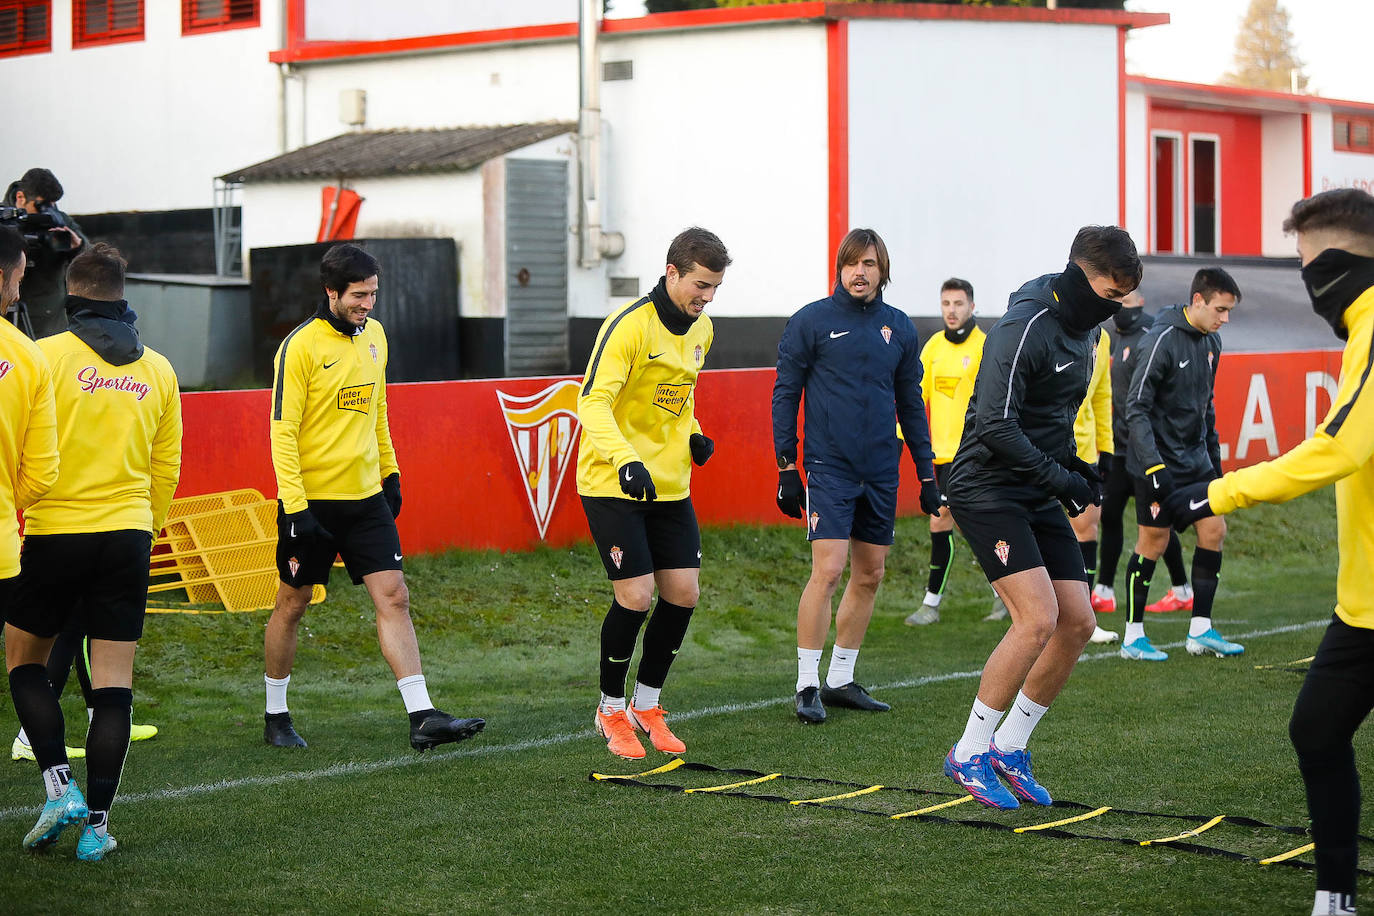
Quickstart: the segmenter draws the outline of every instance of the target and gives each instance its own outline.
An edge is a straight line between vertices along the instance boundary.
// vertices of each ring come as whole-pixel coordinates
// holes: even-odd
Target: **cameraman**
[[[84,245],[86,240],[78,225],[55,206],[64,194],[63,186],[49,169],[32,167],[17,181],[11,184],[3,204],[24,210],[30,217],[43,217],[33,223],[42,227],[43,237],[36,245],[31,241],[28,250],[28,265],[20,291],[20,299],[25,303],[35,339],[59,333],[66,329],[67,319],[65,312],[67,266]]]

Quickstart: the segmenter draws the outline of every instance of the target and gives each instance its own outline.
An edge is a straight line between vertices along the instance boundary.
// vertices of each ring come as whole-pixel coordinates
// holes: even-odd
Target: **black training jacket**
[[[1129,391],[1132,371],[1138,362],[1134,357],[1138,354],[1140,340],[1153,324],[1154,316],[1140,309],[1130,310],[1124,309],[1117,316],[1116,333],[1112,338],[1112,361],[1111,372],[1113,420],[1113,437],[1116,453],[1124,459],[1129,441],[1129,432],[1126,418],[1127,396]],[[1121,316],[1132,312],[1132,319],[1129,323],[1121,321]]]
[[[1038,507],[1054,501],[1067,482],[1068,471],[1063,467],[1076,453],[1073,424],[1092,377],[1100,328],[1078,332],[1061,321],[1062,306],[1049,285],[1059,275],[1049,274],[1028,282],[1010,297],[1008,312],[988,332],[960,446],[951,465],[948,499],[956,508],[1004,506],[1010,504]]]
[[[1128,431],[1127,470],[1132,476],[1143,477],[1146,471],[1162,463],[1180,482],[1212,479],[1212,467],[1220,467],[1220,451],[1213,400],[1214,382],[1222,347],[1218,333],[1204,334],[1189,324],[1181,305],[1162,310],[1137,346],[1126,406]]]

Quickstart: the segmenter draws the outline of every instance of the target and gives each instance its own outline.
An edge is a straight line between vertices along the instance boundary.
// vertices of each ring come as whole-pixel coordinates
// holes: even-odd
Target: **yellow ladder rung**
[[[893,815],[890,817],[893,819],[899,819],[923,815],[932,812],[948,808],[974,800],[973,796],[967,795],[952,800],[911,811]]]
[[[1072,817],[1057,820],[1040,824],[1015,828],[1014,833],[1022,833],[1050,828],[1094,818],[1113,809],[1109,806],[1103,806],[1091,812]]]
[[[851,798],[868,794],[884,788],[882,785],[874,785],[869,787],[849,792],[831,796],[813,799],[793,800],[788,803],[794,805],[815,804]]]
[[[1315,843],[1309,843],[1302,846],[1260,861],[1260,865],[1267,865],[1284,861],[1313,850],[1315,847]]]
[[[1141,841],[1140,846],[1146,846],[1154,844],[1167,843],[1189,838],[1196,836],[1213,827],[1220,823],[1225,819],[1226,815],[1219,815],[1193,830],[1169,837],[1151,840]]]
[[[690,794],[694,793],[723,791],[765,782],[778,778],[782,774],[778,773],[773,773],[764,776],[734,783],[717,786],[695,788],[687,789],[684,794]]]
[[[602,774],[593,772],[591,776],[594,780],[615,779],[634,779],[666,772],[673,770],[683,765],[684,761],[680,758],[676,758],[667,764],[650,770],[635,774],[629,775]]]

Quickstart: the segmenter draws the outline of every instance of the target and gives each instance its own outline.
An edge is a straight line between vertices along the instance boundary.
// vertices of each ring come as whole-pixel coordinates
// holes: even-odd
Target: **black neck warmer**
[[[355,336],[362,333],[366,323],[362,326],[356,326],[334,314],[326,297],[318,307],[314,317],[325,319],[339,334],[348,337]]]
[[[666,289],[666,277],[661,277],[657,284],[649,294],[661,322],[669,332],[677,336],[685,335],[695,322],[696,318],[688,315],[672,301]]]
[[[882,303],[882,291],[878,290],[872,300],[866,301],[855,297],[846,290],[843,285],[837,282],[832,293],[832,300],[838,304],[862,311]]]
[[[125,300],[96,300],[69,295],[65,302],[69,330],[107,362],[116,366],[126,365],[141,358],[143,350],[135,324],[137,316],[128,306]]]
[[[1130,333],[1141,325],[1145,320],[1145,313],[1142,306],[1128,308],[1123,306],[1113,317],[1116,329],[1121,333]]]
[[[1301,269],[1301,275],[1312,302],[1314,311],[1330,324],[1338,338],[1345,340],[1349,334],[1344,322],[1344,312],[1356,299],[1374,284],[1374,258],[1359,256],[1341,249],[1328,248]]]
[[[1085,333],[1121,310],[1121,303],[1098,296],[1091,286],[1083,270],[1071,260],[1063,272],[1051,281],[1051,287],[1058,297],[1060,321],[1068,328],[1079,333]]]
[[[962,326],[954,329],[945,328],[943,333],[946,339],[953,344],[961,344],[967,340],[972,331],[976,326],[976,321],[971,314]]]

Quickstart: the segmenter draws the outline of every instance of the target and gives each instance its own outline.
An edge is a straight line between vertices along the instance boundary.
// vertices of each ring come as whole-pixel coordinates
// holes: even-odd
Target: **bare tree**
[[[1237,34],[1233,69],[1222,77],[1222,82],[1231,85],[1282,91],[1306,91],[1308,78],[1295,52],[1295,40],[1290,27],[1290,14],[1278,0],[1252,0]]]

